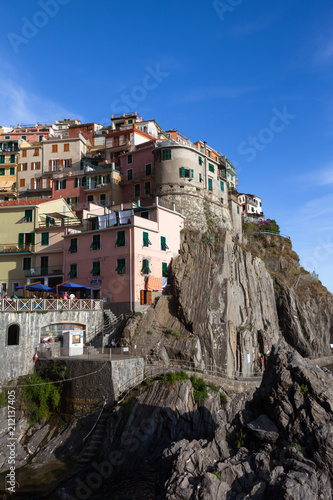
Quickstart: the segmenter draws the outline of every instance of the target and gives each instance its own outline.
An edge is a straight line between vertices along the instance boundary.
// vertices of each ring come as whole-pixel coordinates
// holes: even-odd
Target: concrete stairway
[[[100,354],[97,348],[96,348],[92,346],[85,346],[83,349],[83,354],[89,355],[98,355]]]
[[[79,460],[79,465],[84,466],[92,462],[96,456],[97,452],[100,448],[104,438],[106,430],[107,421],[110,415],[109,413],[103,413],[100,418],[95,428],[90,437],[87,445],[84,449],[83,453]]]

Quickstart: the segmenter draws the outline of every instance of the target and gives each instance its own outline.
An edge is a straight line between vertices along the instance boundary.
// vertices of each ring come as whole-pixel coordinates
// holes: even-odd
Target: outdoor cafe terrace
[[[61,312],[67,310],[103,310],[103,300],[97,299],[46,299],[38,298],[16,299],[4,298],[0,300],[0,312],[36,312],[41,313],[51,311],[57,311]]]

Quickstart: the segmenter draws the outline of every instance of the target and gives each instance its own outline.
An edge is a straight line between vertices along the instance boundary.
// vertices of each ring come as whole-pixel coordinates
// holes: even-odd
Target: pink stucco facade
[[[120,161],[121,165],[123,194],[124,203],[131,200],[143,200],[152,198],[154,190],[154,156],[152,152],[155,146],[155,142],[153,141],[136,146],[137,149],[121,156]]]
[[[184,217],[179,213],[157,206],[153,206],[142,211],[134,209],[133,214],[120,221],[118,216],[118,221],[105,220],[102,209],[90,212],[90,219],[83,221],[84,227],[74,230],[68,229],[64,243],[64,260],[65,278],[72,279],[77,283],[93,287],[94,298],[101,298],[110,303],[112,310],[117,314],[131,310],[139,310],[142,304],[143,292],[147,287],[147,277],[162,280],[162,270],[169,266],[172,259],[179,254],[180,242],[180,232],[184,224]],[[148,265],[149,272],[143,272],[143,261]],[[92,228],[92,215],[100,216],[93,223],[96,228]],[[124,212],[112,212],[121,216]],[[145,302],[149,303],[147,297],[145,293]],[[118,225],[110,225],[113,221]],[[76,268],[76,276],[72,274]],[[119,273],[121,266],[125,266]],[[129,207],[123,206],[125,210]]]

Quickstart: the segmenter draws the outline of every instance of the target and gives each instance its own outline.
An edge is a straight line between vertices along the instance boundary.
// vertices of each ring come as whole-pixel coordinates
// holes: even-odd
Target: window
[[[31,165],[31,170],[38,170],[39,168],[39,162],[32,162]]]
[[[117,233],[116,246],[125,246],[125,231],[118,231]]]
[[[144,211],[142,212],[141,213],[141,217],[145,219],[149,219],[149,213],[148,211]]]
[[[211,155],[211,152],[209,150],[208,152],[208,156],[210,159]]]
[[[20,179],[20,187],[25,187],[25,179]]]
[[[241,213],[240,212],[239,205],[237,205],[237,214]]]
[[[117,274],[125,274],[126,272],[125,259],[123,258],[119,259],[117,259],[117,265],[116,270]]]
[[[70,240],[70,244],[69,251],[71,253],[77,253],[77,238],[74,238]]]
[[[22,150],[22,157],[27,157],[27,150]]]
[[[42,233],[41,234],[41,244],[42,246],[49,245],[49,234],[48,232],[44,232]]]
[[[64,146],[64,152],[69,152],[70,151],[69,144],[70,143],[65,143]]]
[[[52,147],[52,153],[57,153],[58,151],[58,146],[57,144],[53,144]]]
[[[31,257],[25,257],[23,258],[22,269],[25,271],[29,270],[30,272],[31,266]]]
[[[26,135],[22,135],[21,137],[23,140],[27,140],[27,136]]]
[[[100,241],[100,235],[93,235],[93,238],[92,243],[90,247],[93,250],[99,250],[101,248]]]
[[[131,120],[130,118],[128,121],[128,124],[132,124],[133,122],[132,118]]]
[[[169,160],[171,160],[171,150],[169,149],[164,149],[166,150],[162,150],[162,161]]]
[[[202,182],[203,180],[202,175],[203,174],[199,173],[199,182]]]
[[[71,160],[69,159],[65,159],[64,161],[63,159],[64,165],[65,168],[69,168],[71,165]]]
[[[198,156],[199,165],[202,165],[203,164],[203,160],[201,156]]]
[[[48,226],[53,225],[55,224],[55,219],[47,215],[46,216],[46,227],[50,227]]]
[[[87,198],[87,202],[93,202],[94,200],[94,196],[92,195],[88,195]]]
[[[44,136],[43,135],[39,135],[39,142],[41,142],[42,141]]]
[[[212,179],[209,178],[208,181],[208,188],[211,192],[213,190],[212,183]]]
[[[47,275],[49,270],[48,268],[49,264],[49,260],[48,256],[45,256],[41,257],[41,274],[43,275]]]
[[[180,177],[185,178],[191,178],[191,180],[194,176],[194,171],[193,169],[183,168],[185,167],[180,167],[179,172]]]
[[[13,282],[12,285],[12,291],[15,292],[16,292],[18,286],[20,286],[20,283],[18,282]]]
[[[101,193],[100,198],[99,200],[101,205],[105,205],[106,203],[106,194],[102,194]]]
[[[10,155],[10,163],[15,163],[15,155]]]
[[[130,169],[128,170],[127,171],[127,180],[132,180],[133,178],[133,171],[134,170]]]
[[[10,176],[14,176],[15,174],[15,167],[10,167]]]
[[[213,173],[215,172],[215,169],[213,164],[209,163],[208,165],[209,167],[209,171]]]
[[[167,263],[166,262],[162,262],[162,277],[168,277]]]
[[[161,237],[161,250],[166,251],[168,248],[169,250],[169,248],[166,243],[166,237],[162,236]]]
[[[10,139],[10,136],[5,136],[5,139]]]
[[[146,182],[145,181],[144,187],[145,195],[149,195],[150,193],[150,181]]]
[[[262,207],[262,202],[258,203],[260,204],[260,207]]]
[[[26,163],[22,163],[21,166],[21,171],[27,171],[28,169],[28,164]]]
[[[0,168],[0,176],[5,176],[5,168]]]
[[[144,274],[148,274],[152,272],[151,271],[149,267],[149,260],[147,259],[143,259],[142,266],[142,270],[140,271]]]
[[[135,197],[139,197],[140,195],[140,184],[135,184],[135,191],[134,195]]]
[[[222,181],[220,181],[220,190],[223,191],[224,191],[224,182]]]
[[[77,278],[77,264],[70,264],[70,269],[68,275],[71,278]]]
[[[0,155],[0,164],[4,164],[5,162],[5,155]]]
[[[128,164],[132,164],[133,160],[132,154],[129,154],[127,158],[127,162]]]
[[[93,263],[93,267],[91,271],[91,274],[94,276],[99,276],[100,274],[100,261],[94,261]]]
[[[147,176],[151,175],[152,171],[152,167],[151,162],[150,164],[146,164],[145,169],[146,173],[146,177]]]
[[[32,222],[33,218],[33,211],[30,209],[26,209],[24,215],[24,222]]]
[[[39,148],[35,148],[34,152],[34,156],[39,156]]]
[[[151,245],[151,243],[149,239],[149,235],[148,232],[143,232],[143,246],[149,247],[147,246]]]
[[[15,324],[13,324],[8,327],[7,336],[7,344],[8,346],[19,345],[19,339],[20,329],[19,325]]]

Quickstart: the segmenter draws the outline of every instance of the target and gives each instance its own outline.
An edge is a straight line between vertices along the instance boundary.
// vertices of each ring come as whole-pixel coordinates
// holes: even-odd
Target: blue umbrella
[[[51,290],[51,288],[45,285],[41,284],[31,284],[33,285],[18,286],[17,289],[24,289],[24,288],[29,291],[35,291],[46,292]]]
[[[83,290],[91,290],[91,287],[89,287],[77,284],[73,282],[66,282],[68,283],[61,284],[57,287],[52,288],[51,291],[55,293],[57,292],[57,288],[61,291],[65,290],[74,289],[78,291]]]

